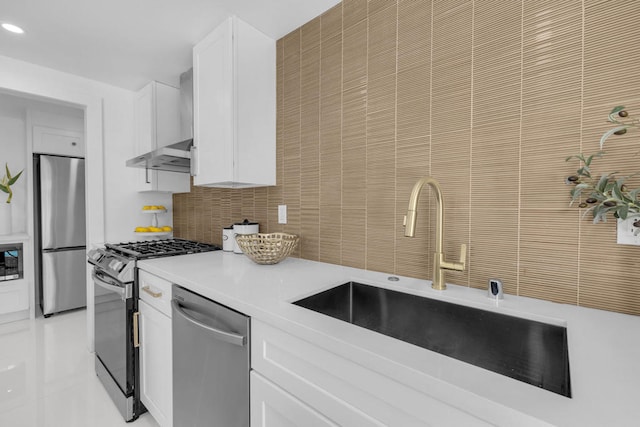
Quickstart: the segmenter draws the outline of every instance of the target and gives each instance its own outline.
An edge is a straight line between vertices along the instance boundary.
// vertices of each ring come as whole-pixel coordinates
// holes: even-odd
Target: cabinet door
[[[276,58],[275,41],[237,18],[231,17],[193,48],[194,69],[194,156],[193,160],[194,185],[234,188],[276,185]]]
[[[311,427],[316,427],[339,426],[282,389],[269,381],[254,371],[250,375],[251,381],[251,425],[265,427],[296,427],[300,426]]]
[[[171,427],[173,422],[172,399],[172,342],[171,319],[150,306],[143,301],[139,299],[140,355],[140,394],[142,402],[161,427]]]
[[[439,395],[431,390],[420,391],[382,373],[370,369],[325,347],[315,344],[312,337],[302,339],[253,318],[251,332],[252,348],[261,350],[252,352],[251,368],[341,426],[374,427],[391,426],[414,427],[429,425],[453,427],[489,427],[489,423],[468,413],[464,403],[455,402],[456,406],[442,401]]]
[[[85,154],[84,133],[75,131],[36,125],[33,128],[33,149],[34,153],[50,154],[67,156],[84,158]]]
[[[232,180],[234,160],[234,136],[233,128],[234,106],[233,53],[232,33],[233,29],[233,18],[229,18],[193,48],[194,104],[194,140],[195,154],[193,159],[194,185],[205,185],[216,182]]]
[[[275,41],[266,36],[248,24],[237,19],[234,35],[236,44],[235,76],[236,80],[236,108],[237,116],[235,124],[236,136],[236,163],[235,180],[247,186],[252,184],[267,185],[276,185],[276,56]]]
[[[23,279],[18,279],[4,282],[0,282],[0,315],[19,311],[29,309],[29,291],[27,281]]]
[[[164,146],[179,142],[181,137],[180,132],[179,89],[156,82],[151,82],[137,93],[134,100],[135,135],[136,141],[136,155],[140,155]],[[188,174],[140,169],[137,173],[137,190],[141,192],[152,191],[177,193],[190,191],[190,180]]]

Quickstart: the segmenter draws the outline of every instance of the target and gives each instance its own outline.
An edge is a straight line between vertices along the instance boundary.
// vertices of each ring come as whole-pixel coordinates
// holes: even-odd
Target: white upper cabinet
[[[85,156],[85,146],[83,133],[71,130],[53,128],[47,126],[33,125],[33,152],[84,158]]]
[[[192,173],[194,177],[194,185],[233,188],[271,186],[276,184],[276,48],[275,41],[236,17],[230,17],[221,25],[193,48],[194,93],[194,147],[192,159]]]
[[[180,94],[179,89],[157,82],[151,82],[138,92],[135,97],[134,104],[135,133],[136,143],[136,155],[144,154],[161,147],[181,141],[180,114]],[[139,172],[138,191],[153,191],[178,193],[190,191],[189,174],[141,169]]]

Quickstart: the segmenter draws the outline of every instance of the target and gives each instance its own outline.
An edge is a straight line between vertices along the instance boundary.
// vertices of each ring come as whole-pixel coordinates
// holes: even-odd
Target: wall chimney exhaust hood
[[[126,166],[151,170],[187,173],[191,173],[191,149],[193,145],[193,72],[190,68],[189,70],[180,75],[180,120],[181,134],[184,140],[165,146],[126,161]]]
[[[193,139],[188,139],[177,143],[166,146],[126,161],[126,166],[140,168],[163,171],[190,173],[191,169],[191,148],[193,143]]]

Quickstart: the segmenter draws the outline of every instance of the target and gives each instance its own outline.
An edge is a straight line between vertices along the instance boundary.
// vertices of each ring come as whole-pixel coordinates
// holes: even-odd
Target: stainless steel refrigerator
[[[36,273],[38,296],[44,317],[56,313],[86,306],[86,286],[85,189],[85,176],[84,159],[47,155],[34,155],[35,189],[35,201]]]

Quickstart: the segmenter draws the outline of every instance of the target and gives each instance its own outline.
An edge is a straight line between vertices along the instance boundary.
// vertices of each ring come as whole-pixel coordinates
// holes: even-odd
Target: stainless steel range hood
[[[163,147],[145,154],[126,161],[126,167],[133,167],[164,171],[190,173],[191,167],[191,147],[193,143],[193,139],[188,139],[183,141]]]
[[[186,173],[191,173],[191,148],[193,144],[193,73],[191,68],[180,76],[180,103],[181,125],[181,134],[185,139],[181,141],[159,148],[150,152],[131,159],[126,161],[126,166],[153,170]]]

